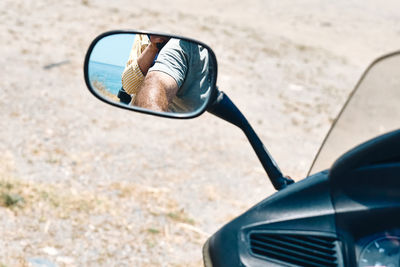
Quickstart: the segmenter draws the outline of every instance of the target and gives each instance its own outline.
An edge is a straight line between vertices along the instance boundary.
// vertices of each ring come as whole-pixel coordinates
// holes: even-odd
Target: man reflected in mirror
[[[118,96],[121,102],[127,104],[131,102],[133,96],[137,94],[138,90],[144,79],[149,69],[153,64],[159,52],[166,43],[168,42],[169,38],[160,36],[153,35],[137,34],[134,39],[130,55],[125,68],[122,74],[122,88],[118,91]]]
[[[187,112],[192,112],[200,108],[207,98],[210,89],[211,77],[209,62],[209,55],[207,49],[196,43],[178,39],[171,39],[160,52],[154,64],[149,70],[135,98],[134,105],[155,111],[164,112],[176,112],[180,113]]]

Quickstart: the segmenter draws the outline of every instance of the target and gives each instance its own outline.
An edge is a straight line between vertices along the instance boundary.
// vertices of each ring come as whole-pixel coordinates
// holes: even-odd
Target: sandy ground
[[[2,71],[0,75],[0,189],[2,202],[0,208],[0,266],[35,266],[35,262],[47,262],[47,266],[201,266],[201,247],[206,238],[225,223],[272,193],[273,189],[243,134],[233,126],[208,114],[194,120],[178,121],[147,116],[118,109],[99,102],[86,90],[83,79],[83,58],[91,40],[101,32],[114,29],[144,29],[184,35],[204,41],[214,49],[219,63],[218,84],[246,115],[284,172],[298,180],[304,177],[323,137],[341,105],[363,71],[372,60],[383,53],[400,49],[400,1],[390,0],[385,2],[344,0],[329,2],[313,0],[299,1],[198,1],[194,3],[181,0],[146,2],[93,0],[55,1],[18,1],[2,0],[0,4],[0,41]],[[66,63],[52,69],[44,67],[60,61]]]

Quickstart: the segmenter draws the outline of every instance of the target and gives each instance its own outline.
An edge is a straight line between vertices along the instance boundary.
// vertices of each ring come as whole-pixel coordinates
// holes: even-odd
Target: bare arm
[[[145,75],[146,75],[148,71],[148,70],[151,66],[155,57],[158,52],[158,51],[157,47],[155,43],[150,43],[145,49],[141,55],[138,58],[137,62],[140,69],[144,76]]]
[[[146,75],[153,62],[156,55],[159,51],[158,47],[157,49],[157,44],[159,44],[166,43],[169,39],[170,38],[152,35],[151,37],[150,35],[150,42],[143,52],[139,57],[137,61],[139,67],[143,74],[144,75]]]
[[[158,71],[152,71],[147,74],[143,83],[136,96],[135,100],[134,105],[145,108],[155,111],[168,111],[168,106],[171,101],[176,94],[178,90],[178,86],[175,80],[169,75],[165,73]]]

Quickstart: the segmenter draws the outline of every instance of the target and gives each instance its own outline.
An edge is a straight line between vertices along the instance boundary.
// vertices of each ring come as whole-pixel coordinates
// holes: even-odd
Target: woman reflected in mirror
[[[118,97],[122,103],[129,104],[136,95],[138,91],[138,89],[142,83],[149,69],[153,65],[158,54],[162,48],[169,40],[169,38],[160,36],[153,35],[137,34],[134,39],[130,55],[125,68],[122,74],[122,87],[118,93]]]

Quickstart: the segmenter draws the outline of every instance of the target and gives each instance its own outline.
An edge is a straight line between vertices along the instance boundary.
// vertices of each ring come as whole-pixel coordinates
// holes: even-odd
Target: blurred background
[[[258,0],[246,1],[130,1],[124,0],[20,1],[2,0],[0,4],[0,47],[1,51],[0,96],[0,266],[201,266],[201,248],[206,239],[224,224],[274,192],[273,188],[245,137],[237,128],[208,114],[192,120],[171,120],[139,114],[108,106],[91,96],[84,83],[83,64],[85,53],[92,39],[104,31],[119,29],[152,30],[195,38],[209,45],[216,53],[219,65],[218,84],[244,113],[284,172],[297,180],[303,179],[323,138],[348,95],[369,63],[382,54],[400,49],[400,2],[395,0],[381,2],[346,0],[331,2],[317,0],[287,1]]]

